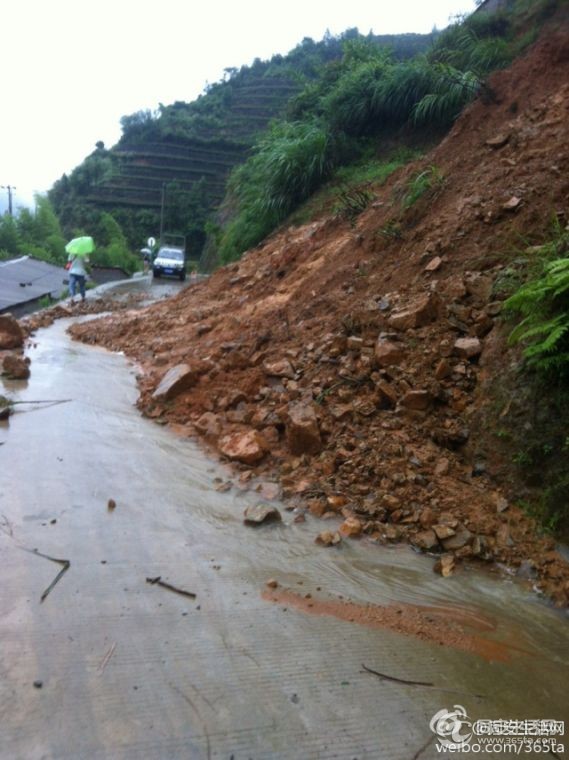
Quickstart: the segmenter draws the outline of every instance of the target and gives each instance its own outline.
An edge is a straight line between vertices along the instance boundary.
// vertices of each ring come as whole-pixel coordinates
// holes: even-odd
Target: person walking
[[[87,255],[81,255],[70,253],[68,259],[70,266],[68,270],[70,280],[69,285],[69,289],[71,297],[71,304],[75,303],[75,296],[78,287],[81,297],[81,301],[85,302],[85,290],[86,278],[88,273],[87,266],[89,263],[89,259]]]

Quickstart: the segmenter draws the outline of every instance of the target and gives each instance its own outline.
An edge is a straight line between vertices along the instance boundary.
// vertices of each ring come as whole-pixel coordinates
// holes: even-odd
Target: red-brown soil
[[[284,496],[306,506],[315,515],[336,513],[344,518],[343,536],[368,534],[379,543],[402,540],[444,556],[443,572],[451,572],[454,560],[497,561],[536,577],[537,586],[561,606],[569,602],[569,566],[488,472],[475,472],[472,458],[488,387],[499,382],[504,366],[518,359],[506,347],[507,330],[500,315],[504,296],[499,285],[514,247],[545,234],[553,213],[566,225],[569,190],[569,26],[563,21],[511,67],[490,79],[496,102],[477,101],[460,117],[447,137],[421,161],[395,174],[353,226],[337,217],[322,218],[303,227],[283,229],[236,262],[164,303],[72,327],[74,337],[127,353],[141,364],[139,408],[150,417],[186,426],[236,463],[242,482],[260,474],[278,479]],[[400,201],[409,179],[432,166],[445,178],[405,211]],[[167,369],[187,363],[185,381],[161,398],[152,397]]]
[[[517,643],[493,640],[471,632],[472,629],[485,632],[495,630],[495,623],[475,613],[451,607],[434,607],[405,604],[375,605],[370,604],[364,605],[345,600],[317,598],[310,594],[299,594],[291,589],[263,589],[262,598],[273,603],[296,609],[308,614],[319,616],[328,616],[365,627],[387,629],[397,633],[474,654],[490,662],[508,662],[514,654],[531,656],[532,652]]]

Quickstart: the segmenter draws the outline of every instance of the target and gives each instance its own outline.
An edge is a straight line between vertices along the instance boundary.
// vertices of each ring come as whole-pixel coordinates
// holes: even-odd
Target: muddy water
[[[385,758],[390,760],[438,757],[428,723],[437,711],[462,704],[471,719],[568,718],[569,635],[566,619],[513,581],[469,570],[445,581],[432,573],[432,561],[404,547],[380,548],[364,542],[345,542],[339,550],[314,547],[314,536],[326,526],[320,520],[297,524],[283,508],[283,524],[255,530],[242,526],[242,510],[260,497],[234,487],[227,494],[215,491],[216,478],[228,479],[227,471],[209,461],[192,442],[139,417],[136,408],[135,369],[123,357],[68,341],[64,320],[37,334],[37,345],[29,350],[33,375],[28,383],[4,383],[3,390],[22,400],[58,400],[64,403],[20,405],[8,423],[0,423],[0,679],[1,759],[111,758]],[[487,643],[481,650],[464,651],[451,635],[444,646],[429,638],[426,623],[409,631],[381,623],[398,608],[416,615],[417,606],[429,608],[428,617]],[[145,580],[156,577],[197,595],[195,601]],[[384,674],[433,686],[418,686],[383,680],[363,670],[362,665]],[[41,603],[39,599],[64,567],[25,548],[71,564]],[[280,588],[266,592],[268,578],[276,578]]]

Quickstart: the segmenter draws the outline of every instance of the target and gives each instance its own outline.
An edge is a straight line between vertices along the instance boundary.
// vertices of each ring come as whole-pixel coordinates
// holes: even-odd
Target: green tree
[[[0,217],[0,252],[3,258],[9,258],[17,256],[21,253],[22,242],[20,236],[14,217],[8,214],[6,214]]]

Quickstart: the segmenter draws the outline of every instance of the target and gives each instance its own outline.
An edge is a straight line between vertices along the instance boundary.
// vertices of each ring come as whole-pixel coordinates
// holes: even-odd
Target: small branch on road
[[[71,564],[69,560],[55,558],[44,554],[35,549],[28,549],[25,547],[19,547],[23,550],[41,557],[58,564],[62,566],[62,570],[57,575],[51,583],[42,594],[40,598],[40,603],[44,601],[47,596],[67,571]]]
[[[367,672],[371,674],[375,675],[381,679],[403,684],[408,685],[420,686],[429,687],[434,687],[434,684],[430,682],[426,682],[406,680],[384,674],[374,670],[362,664],[362,668]]]
[[[465,694],[464,691],[456,689],[448,689],[436,686],[436,685],[430,682],[413,681],[402,679],[384,674],[374,670],[362,664],[363,670],[378,677],[382,680],[385,680],[405,685],[418,686],[432,688],[440,692],[455,694]],[[481,694],[477,694],[467,693],[468,696],[478,699],[486,699],[485,695]]]
[[[50,399],[48,400],[21,400],[9,401],[10,405],[25,404],[52,404],[69,403],[74,399]]]
[[[114,642],[106,653],[98,667],[98,673],[101,675],[112,657],[115,651],[117,644],[118,643]]]
[[[1,514],[2,519],[0,522],[0,531],[11,538],[13,538],[13,527],[11,523],[6,516],[3,514]]]
[[[161,576],[158,576],[154,578],[146,578],[146,582],[152,585],[158,585],[169,590],[173,592],[187,597],[192,599],[196,599],[197,595],[195,593],[184,590],[176,587],[168,583],[161,580]]]

